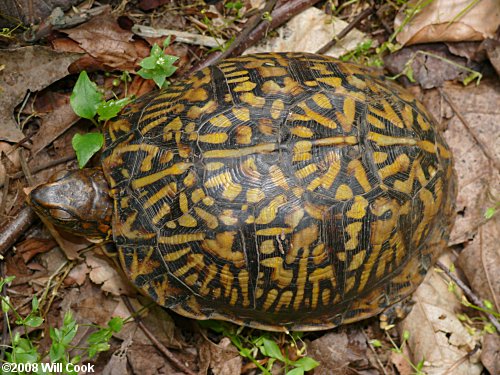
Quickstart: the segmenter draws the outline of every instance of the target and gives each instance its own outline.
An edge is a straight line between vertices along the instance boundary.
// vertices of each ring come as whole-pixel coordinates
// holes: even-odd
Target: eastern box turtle
[[[365,67],[318,55],[298,53],[266,53],[227,59],[130,106],[120,119],[107,126],[101,168],[78,171],[33,190],[29,200],[37,212],[74,232],[96,238],[113,235],[124,272],[137,287],[161,305],[187,317],[221,319],[268,330],[321,330],[373,316],[411,294],[421,282],[448,238],[455,192],[450,151],[423,105],[398,86]]]

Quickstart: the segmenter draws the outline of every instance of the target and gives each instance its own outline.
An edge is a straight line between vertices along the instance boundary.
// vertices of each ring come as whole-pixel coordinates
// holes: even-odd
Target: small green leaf
[[[4,278],[1,278],[0,281],[0,291],[2,291],[4,286],[5,285],[11,283],[15,278],[15,276],[8,276]]]
[[[105,121],[113,118],[117,116],[121,109],[131,102],[131,98],[124,98],[116,100],[111,99],[106,102],[102,102],[98,105],[97,109],[97,113],[99,116],[99,121]]]
[[[89,78],[86,71],[82,71],[73,89],[73,91],[70,97],[70,104],[74,112],[80,117],[92,120],[95,116],[97,112],[97,107],[102,100],[102,94],[97,89],[96,85]]]
[[[33,312],[37,312],[38,311],[39,303],[38,299],[36,295],[34,295],[32,301],[32,310]]]
[[[403,340],[406,341],[410,338],[410,332],[406,330],[404,330],[403,335]]]
[[[286,361],[277,344],[273,341],[264,337],[263,340],[263,346],[260,347],[262,354],[269,357],[275,358],[283,362],[285,362]]]
[[[485,299],[484,301],[483,299],[483,303],[486,308],[487,309],[489,310],[493,310],[494,307],[492,302],[490,301]]]
[[[26,326],[35,328],[40,326],[43,322],[44,321],[43,318],[37,316],[33,316],[29,315],[23,322]]]
[[[108,323],[108,328],[109,326],[111,330],[116,333],[121,331],[122,328],[124,323],[123,319],[120,317],[113,317]]]
[[[318,362],[313,359],[309,357],[303,357],[293,363],[294,366],[303,368],[305,372],[306,371],[309,371],[313,369],[318,366],[319,366],[319,362]]]
[[[380,340],[374,339],[369,341],[371,342],[369,343],[371,343],[373,347],[382,347],[382,344]]]
[[[100,133],[88,133],[83,135],[79,134],[75,134],[72,140],[72,145],[76,153],[80,168],[83,168],[94,154],[100,150],[104,143],[104,136]]]
[[[494,215],[496,211],[495,207],[492,207],[488,208],[485,212],[484,217],[487,219],[491,219]]]
[[[296,368],[291,370],[286,373],[286,375],[304,375],[304,369],[300,367],[298,367]]]
[[[7,296],[3,297],[1,297],[1,306],[2,310],[4,313],[8,313],[10,310],[9,297]]]
[[[49,354],[49,356],[52,362],[57,362],[63,358],[65,351],[65,346],[57,342],[53,342],[50,349]]]

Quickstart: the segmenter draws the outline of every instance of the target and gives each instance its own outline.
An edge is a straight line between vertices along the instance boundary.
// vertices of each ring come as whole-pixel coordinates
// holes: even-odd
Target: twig
[[[459,286],[467,297],[467,298],[471,300],[473,304],[479,307],[483,310],[487,310],[483,303],[468,286],[464,283],[451,272],[450,271],[447,266],[442,263],[438,261],[436,264],[442,271],[446,273],[449,278],[458,286]],[[483,311],[487,316],[490,321],[495,327],[498,333],[500,331],[500,324],[496,318],[490,312]]]
[[[343,38],[359,24],[362,20],[366,18],[370,15],[375,12],[375,7],[371,7],[366,9],[359,14],[340,32],[329,42],[318,50],[316,53],[320,54],[324,54],[334,46],[337,42]]]
[[[380,368],[380,369],[384,375],[388,375],[385,368],[382,363],[378,355],[370,341],[369,337],[368,336],[364,330],[360,330],[363,334],[368,345],[368,346],[374,355],[377,363]]]
[[[440,93],[446,101],[463,124],[468,132],[469,132],[474,140],[481,149],[486,156],[493,164],[496,169],[500,172],[500,163],[495,156],[491,154],[487,147],[482,143],[474,129],[470,126],[469,126],[468,122],[461,113],[459,109],[443,89],[440,88],[439,91]]]
[[[264,20],[263,17],[266,13],[271,14],[276,4],[277,0],[271,0],[265,2],[265,7],[259,12],[251,17],[246,23],[244,28],[241,33],[237,36],[231,45],[223,52],[220,55],[216,61],[221,60],[232,55],[235,50],[245,41],[250,34],[257,26],[257,25],[265,23],[268,26],[271,22],[268,20]]]
[[[281,25],[297,14],[319,2],[321,0],[291,0],[286,2],[281,6],[274,9],[271,14],[271,22],[262,22],[257,25],[240,44],[235,47],[230,56],[238,56],[251,46],[255,45],[259,41],[263,38],[267,31],[275,28]],[[221,53],[212,53],[204,60],[192,68],[187,74],[191,74],[208,66],[213,64],[218,60]]]
[[[135,321],[139,327],[161,353],[167,358],[179,369],[185,373],[189,375],[195,375],[197,374],[184,365],[180,360],[175,357],[173,353],[160,342],[156,338],[142,322],[140,318],[136,313],[130,301],[127,296],[122,296],[122,299],[130,312],[132,316],[134,316]]]
[[[0,227],[0,256],[6,253],[6,252],[11,246],[15,244],[18,239],[36,220],[37,216],[33,210],[29,207],[25,207],[15,216],[13,220]]]
[[[138,25],[134,25],[131,30],[133,33],[142,37],[151,37],[156,38],[164,36],[175,36],[175,41],[185,43],[204,46],[212,48],[217,47],[224,44],[226,41],[222,39],[216,39],[216,38],[195,33],[183,32],[183,31],[149,27],[150,26]]]

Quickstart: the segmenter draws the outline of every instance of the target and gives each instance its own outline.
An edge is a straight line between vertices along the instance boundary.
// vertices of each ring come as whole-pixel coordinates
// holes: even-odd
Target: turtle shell
[[[159,304],[196,319],[221,319],[268,330],[319,330],[373,316],[409,295],[421,282],[448,238],[455,192],[450,151],[423,105],[401,88],[368,68],[318,55],[298,53],[266,53],[227,59],[132,105],[121,118],[107,127],[103,167],[114,201],[113,233],[124,271],[137,287]]]

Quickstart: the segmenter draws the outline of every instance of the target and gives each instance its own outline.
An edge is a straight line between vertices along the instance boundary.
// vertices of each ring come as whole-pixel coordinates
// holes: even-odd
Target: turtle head
[[[33,189],[28,196],[27,202],[39,216],[48,220],[55,225],[70,233],[96,240],[108,238],[111,230],[111,220],[113,208],[112,200],[109,194],[109,187],[101,168],[87,168],[81,170],[60,172],[53,176],[49,182]]]

